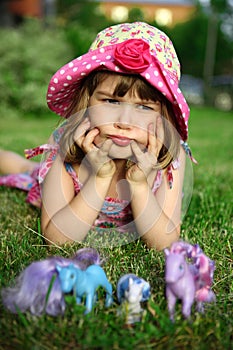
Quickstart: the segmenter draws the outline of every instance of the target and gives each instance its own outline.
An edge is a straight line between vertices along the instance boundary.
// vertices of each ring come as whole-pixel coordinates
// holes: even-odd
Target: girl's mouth
[[[112,135],[114,136],[109,136],[113,142],[114,143],[119,146],[125,147],[123,146],[127,146],[133,141],[130,138],[118,136]]]

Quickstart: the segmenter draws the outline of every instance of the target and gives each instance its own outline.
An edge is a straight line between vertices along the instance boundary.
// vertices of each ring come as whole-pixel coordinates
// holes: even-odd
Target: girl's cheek
[[[94,138],[93,143],[96,145],[94,146],[100,147],[104,141],[104,140],[99,134]]]

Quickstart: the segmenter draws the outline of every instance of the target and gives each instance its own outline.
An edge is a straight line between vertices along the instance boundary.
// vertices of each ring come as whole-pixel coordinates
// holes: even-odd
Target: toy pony
[[[191,309],[195,300],[197,303],[197,312],[204,312],[203,303],[215,301],[215,295],[211,289],[211,288],[215,266],[214,262],[207,257],[202,251],[198,245],[192,245],[181,241],[173,243],[170,249],[166,249],[164,250],[166,262],[165,267],[166,296],[168,304],[168,308],[171,320],[174,321],[174,315],[176,300],[179,299],[182,301],[182,313],[185,318],[189,318],[191,314]],[[191,260],[191,263],[188,263],[187,259]]]
[[[106,299],[105,306],[107,307],[112,304],[112,286],[109,282],[104,271],[101,267],[97,265],[93,265],[89,266],[86,270],[82,270],[73,264],[72,263],[67,266],[63,266],[57,265],[56,268],[57,270],[62,292],[65,293],[69,293],[72,291],[74,291],[76,297],[76,301],[79,305],[81,302],[83,297],[85,296],[86,300],[85,304],[86,308],[85,314],[89,313],[92,309],[94,303],[96,299],[96,291],[99,286],[105,287],[106,293]]]
[[[119,280],[117,284],[117,297],[118,301],[121,305],[121,311],[118,313],[123,314],[126,318],[126,324],[130,325],[141,320],[143,312],[143,310],[141,306],[141,302],[147,301],[150,296],[150,286],[148,282],[141,278],[133,274],[127,274],[122,276]]]
[[[17,278],[14,286],[2,289],[2,298],[3,304],[7,309],[13,313],[30,311],[34,315],[40,315],[45,312],[50,315],[55,316],[64,313],[66,305],[58,276],[57,266],[64,267],[68,266],[71,264],[84,271],[88,266],[95,264],[98,266],[101,263],[99,254],[95,249],[89,248],[84,248],[77,251],[73,258],[54,257],[50,257],[44,260],[34,262],[24,269]]]

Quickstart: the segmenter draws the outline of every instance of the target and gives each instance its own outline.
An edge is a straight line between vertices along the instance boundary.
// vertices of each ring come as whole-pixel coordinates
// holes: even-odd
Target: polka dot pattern
[[[142,22],[137,22],[133,23],[126,23],[117,25],[107,28],[98,34],[90,49],[87,53],[73,60],[62,67],[57,71],[51,79],[48,87],[47,102],[50,109],[59,115],[65,117],[69,117],[67,113],[79,86],[81,80],[87,75],[94,70],[103,68],[120,73],[133,73],[133,68],[129,70],[119,66],[114,57],[114,53],[117,45],[130,39],[140,39],[148,43],[150,48],[151,62],[143,72],[138,73],[157,89],[171,102],[181,130],[181,138],[185,141],[188,135],[188,128],[189,108],[185,99],[179,87],[180,69],[180,65],[172,43],[168,37],[161,31],[154,27]]]

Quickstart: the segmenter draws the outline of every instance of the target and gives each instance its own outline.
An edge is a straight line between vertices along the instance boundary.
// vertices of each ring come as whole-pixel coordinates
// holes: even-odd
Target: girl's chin
[[[130,146],[131,145],[125,146],[119,146],[115,144],[113,144],[110,149],[108,155],[113,159],[127,159],[127,160],[131,158],[133,154],[132,155],[132,150]]]
[[[108,151],[108,156],[113,159],[128,159],[132,157],[132,150],[130,145],[122,146],[116,145],[118,144],[113,143],[110,148],[109,153]],[[95,147],[101,148],[101,143],[94,142],[94,144],[97,146]]]
[[[113,143],[108,153],[108,156],[114,160],[115,159],[126,159],[126,160],[130,159],[134,156],[131,148],[130,144],[125,146],[120,146],[114,143]],[[145,146],[141,145],[143,144],[138,144],[142,151],[145,150]],[[99,145],[95,143],[95,145],[99,148],[101,147],[99,143]]]

